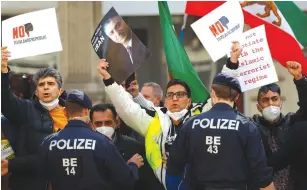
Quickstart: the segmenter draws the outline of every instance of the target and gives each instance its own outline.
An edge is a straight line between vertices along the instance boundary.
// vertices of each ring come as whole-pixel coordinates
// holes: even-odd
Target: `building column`
[[[78,89],[83,91],[89,95],[93,101],[93,103],[97,103],[103,100],[104,87],[96,70],[97,65],[99,60],[91,45],[91,39],[95,29],[102,18],[102,2],[70,1],[59,1],[57,11],[59,29],[62,43],[63,50],[59,55],[59,63],[58,67],[63,77],[64,83],[64,89],[68,92],[74,89]]]

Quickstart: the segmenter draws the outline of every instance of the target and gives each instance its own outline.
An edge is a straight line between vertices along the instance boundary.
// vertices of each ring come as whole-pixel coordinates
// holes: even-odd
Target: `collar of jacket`
[[[68,127],[84,127],[90,129],[89,125],[85,122],[80,120],[69,120],[67,125],[65,126]]]
[[[231,106],[225,103],[217,103],[214,105],[213,106],[211,109],[217,109],[230,110],[234,110]]]

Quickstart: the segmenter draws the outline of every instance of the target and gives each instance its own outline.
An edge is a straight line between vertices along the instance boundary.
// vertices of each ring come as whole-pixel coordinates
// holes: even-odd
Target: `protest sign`
[[[214,62],[226,55],[228,51],[226,48],[228,43],[234,39],[238,39],[242,35],[243,31],[244,23],[244,18],[242,10],[239,1],[228,1],[223,4],[191,25],[192,28],[207,51],[211,57]]]
[[[249,30],[243,34],[243,38],[239,40],[242,46],[243,50],[241,54],[239,59],[238,78],[241,86],[242,92],[262,86],[278,81],[278,79],[273,61],[271,55],[266,36],[264,24],[260,26]]]
[[[62,49],[61,41],[59,33],[55,8],[52,8],[28,13],[16,16],[3,21],[2,22],[2,46],[7,46],[9,51],[11,52],[11,56],[9,60],[17,59],[32,56],[61,51]]]
[[[139,66],[149,58],[150,53],[146,46],[142,43],[125,22],[118,14],[114,8],[112,7],[104,17],[97,27],[91,40],[92,45],[96,53],[100,59],[105,59],[110,63],[108,70],[114,80],[119,84],[129,77],[132,73],[136,71]]]

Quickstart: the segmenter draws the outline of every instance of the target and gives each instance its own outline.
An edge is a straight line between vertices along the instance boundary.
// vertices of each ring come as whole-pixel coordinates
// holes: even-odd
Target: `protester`
[[[141,88],[141,93],[144,97],[146,99],[152,102],[156,107],[160,107],[162,99],[163,99],[163,91],[160,85],[156,83],[152,82],[147,82],[149,83],[144,83],[142,89]]]
[[[129,137],[122,135],[119,127],[120,121],[115,109],[115,107],[111,104],[99,104],[92,107],[90,113],[90,117],[91,123],[94,129],[110,138],[119,151],[124,160],[127,161],[132,157],[136,155],[140,155],[143,157],[145,157],[145,146],[139,142]],[[150,167],[148,163],[145,158],[144,163],[144,166],[140,168],[139,173],[139,179],[136,184],[134,190],[160,190],[164,189],[163,185],[158,181]]]
[[[2,136],[1,141],[1,146],[5,147],[6,149],[1,151],[5,151],[6,154],[15,154],[14,151],[16,148],[16,144],[18,139],[22,138],[23,137],[18,137],[18,127],[14,126],[10,122],[5,116],[1,114],[1,132]],[[33,79],[31,79],[31,75],[25,74],[19,74],[11,73],[9,77],[10,85],[12,90],[17,97],[24,99],[30,99],[32,95],[33,92],[32,83],[29,81]],[[9,190],[8,186],[9,182],[10,175],[8,175],[8,168],[5,168],[1,171],[3,175],[1,178],[1,189],[5,190]],[[5,160],[11,159],[14,157],[12,156],[8,156],[10,157]],[[4,160],[3,163],[7,163]],[[4,159],[6,158],[1,158]]]
[[[40,154],[40,164],[41,174],[48,180],[50,185],[53,190],[61,190],[90,189],[94,190],[109,189],[113,189],[118,186],[121,189],[127,188],[128,189],[134,186],[135,182],[138,178],[138,167],[143,166],[143,160],[140,156],[136,156],[129,160],[127,165],[124,161],[114,145],[107,137],[92,130],[89,125],[89,110],[92,106],[91,99],[83,92],[78,90],[74,90],[67,95],[66,104],[66,110],[69,122],[64,129],[45,138],[41,145]]]
[[[281,147],[278,151],[273,153],[268,159],[269,165],[273,167],[275,171],[277,171],[286,167],[290,164],[291,166],[290,175],[293,182],[293,190],[305,190],[307,186],[307,161],[306,163],[307,157],[307,120],[295,123],[291,127],[288,134],[289,135],[287,140]]]
[[[176,137],[178,132],[185,120],[191,116],[199,114],[203,111],[207,111],[210,107],[210,100],[208,103],[198,104],[196,106],[192,106],[190,87],[184,81],[177,79],[173,79],[168,83],[166,93],[165,108],[154,108],[150,110],[142,107],[136,103],[131,99],[131,95],[126,92],[121,86],[115,83],[106,69],[108,68],[109,64],[103,58],[97,68],[103,78],[106,86],[105,90],[109,96],[119,115],[125,123],[141,135],[145,136],[146,146],[146,156],[149,163],[161,183],[165,186],[165,171],[166,173],[165,165],[167,153],[169,149]],[[233,45],[231,61],[237,61],[241,51],[240,47],[236,43]],[[162,154],[164,158],[164,164],[162,161]],[[227,62],[231,62],[229,58]],[[226,66],[223,70],[227,70]]]
[[[288,61],[287,66],[288,72],[294,77],[293,81],[297,89],[299,101],[298,105],[300,106],[299,110],[295,113],[289,113],[285,115],[281,114],[282,105],[281,94],[281,90],[279,86],[275,83],[263,86],[259,89],[257,99],[257,108],[261,115],[256,114],[252,117],[254,121],[260,129],[263,143],[267,157],[273,153],[279,150],[281,146],[285,143],[287,134],[292,124],[299,121],[306,120],[307,116],[307,80],[306,76],[302,75],[302,69],[301,64],[293,61]],[[274,184],[278,190],[286,190],[291,189],[292,185],[289,177],[290,171],[290,166],[284,169],[274,173]],[[239,66],[236,64],[232,64],[231,68],[236,68]]]
[[[23,100],[16,97],[13,93],[9,83],[9,76],[10,70],[8,67],[8,58],[10,54],[6,47],[1,47],[1,109],[3,114],[13,126],[18,126],[18,142],[16,145],[15,158],[8,160],[2,160],[1,165],[2,169],[7,168],[7,172],[11,173],[9,185],[12,190],[45,190],[47,182],[37,172],[38,155],[39,145],[45,137],[62,128],[67,124],[67,118],[64,112],[64,103],[59,97],[63,91],[62,88],[62,78],[60,74],[57,70],[50,68],[41,69],[33,75],[33,79],[35,86],[35,99],[31,100]]]
[[[259,129],[246,117],[237,111],[233,109],[234,103],[238,98],[241,91],[240,83],[237,79],[226,74],[218,73],[212,81],[211,98],[213,107],[208,111],[192,118],[184,125],[170,150],[170,154],[167,164],[167,175],[171,176],[167,178],[167,189],[179,189],[180,177],[184,174],[189,189],[214,189],[224,190],[228,189],[237,190],[243,190],[247,188],[250,179],[256,189],[275,189],[272,180],[272,168],[267,167],[267,162],[264,150],[262,144]],[[252,179],[248,178],[250,174]],[[189,166],[184,170],[186,165]]]
[[[163,94],[163,92],[159,84],[153,82],[149,82],[144,84],[141,90],[141,94],[139,91],[139,87],[138,82],[136,77],[135,75],[135,80],[134,80],[128,85],[126,85],[126,81],[123,82],[122,85],[126,90],[128,92],[132,95],[134,102],[135,102],[143,106],[148,109],[153,109],[151,108],[155,106],[158,107],[164,107],[162,106],[161,106]],[[145,145],[145,138],[130,128],[121,120],[121,129],[123,129],[129,137],[131,137],[139,141],[140,142]]]

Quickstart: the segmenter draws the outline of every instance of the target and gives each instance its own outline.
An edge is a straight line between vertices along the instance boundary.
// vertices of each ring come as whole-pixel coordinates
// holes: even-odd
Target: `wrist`
[[[111,78],[111,75],[109,74],[107,74],[103,76],[103,80],[107,80]]]
[[[297,80],[298,80],[302,79],[303,75],[301,74],[297,75],[294,75],[294,79]]]
[[[238,64],[238,59],[236,58],[231,57],[230,60],[231,62],[236,64],[237,62]]]

